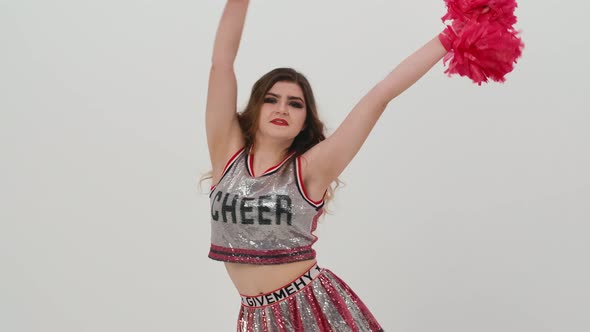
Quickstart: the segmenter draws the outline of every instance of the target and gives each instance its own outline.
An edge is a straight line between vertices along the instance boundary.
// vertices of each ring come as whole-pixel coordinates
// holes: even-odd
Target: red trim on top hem
[[[291,249],[285,249],[263,250],[250,249],[230,248],[224,247],[211,244],[211,249],[218,251],[224,252],[230,254],[234,253],[237,254],[243,254],[259,256],[267,256],[287,254],[295,253],[303,251],[311,250],[311,245],[303,246]]]
[[[286,256],[281,258],[274,258],[252,257],[246,257],[232,256],[222,255],[210,252],[208,256],[211,259],[224,262],[238,263],[251,264],[263,265],[278,264],[282,264],[305,260],[313,259],[316,258],[316,252],[312,249],[311,251],[303,255]]]
[[[316,254],[315,250],[311,248],[311,245],[304,246],[291,249],[265,250],[242,249],[234,248],[229,248],[218,246],[211,244],[211,246],[208,257],[215,260],[240,263],[261,264],[277,264],[315,258]]]

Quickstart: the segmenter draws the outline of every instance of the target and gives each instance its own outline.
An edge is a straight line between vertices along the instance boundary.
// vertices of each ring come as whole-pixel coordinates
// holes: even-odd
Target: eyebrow
[[[302,98],[294,96],[288,96],[287,99],[290,100],[297,99],[295,100],[300,100],[301,102],[305,102],[304,101]],[[274,93],[268,92],[266,93],[269,95],[271,95],[275,97],[280,98],[281,96]]]

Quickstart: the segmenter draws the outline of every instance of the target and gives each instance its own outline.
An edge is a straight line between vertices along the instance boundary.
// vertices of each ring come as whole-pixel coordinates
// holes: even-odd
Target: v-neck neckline
[[[281,161],[277,164],[269,168],[260,175],[258,176],[254,175],[253,154],[252,155],[253,144],[248,151],[248,153],[246,159],[247,168],[250,176],[254,178],[259,178],[264,176],[269,175],[275,172],[290,158],[296,153],[294,152],[293,152],[288,155]]]

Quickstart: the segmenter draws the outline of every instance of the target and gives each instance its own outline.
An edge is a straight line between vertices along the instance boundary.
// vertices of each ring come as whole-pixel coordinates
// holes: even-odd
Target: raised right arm
[[[234,69],[234,63],[239,47],[249,2],[248,0],[228,0],[226,4],[216,33],[209,79],[206,112],[206,130],[209,152],[213,170],[213,181],[217,180],[219,173],[224,167],[226,162],[231,156],[230,154],[236,151],[243,145],[244,141],[237,119],[237,84]]]

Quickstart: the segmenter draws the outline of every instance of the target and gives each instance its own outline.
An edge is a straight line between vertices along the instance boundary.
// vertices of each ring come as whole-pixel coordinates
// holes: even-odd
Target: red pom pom
[[[450,62],[445,73],[449,75],[456,74],[470,78],[479,85],[483,82],[487,82],[490,77],[493,81],[505,82],[505,75],[513,70],[513,65],[521,55],[524,46],[521,39],[517,36],[517,32],[507,29],[499,22],[490,23],[486,21],[482,22],[470,21],[461,26],[461,32],[458,36],[450,25],[438,36],[442,43],[450,52],[446,54],[443,60],[443,64]]]
[[[524,44],[513,27],[517,20],[514,11],[517,5],[515,0],[444,0],[449,11],[442,18],[443,22],[447,20],[452,20],[452,24],[439,35],[439,40],[448,52],[444,57],[443,64],[449,62],[449,66],[445,72],[449,75],[456,74],[469,77],[480,86],[482,82],[487,82],[489,77],[495,81],[504,82],[506,74],[513,70],[513,65],[521,55]]]
[[[445,0],[448,11],[442,18],[443,22],[447,20],[458,20],[465,21],[474,19],[480,22],[485,21],[494,22],[498,22],[510,29],[517,21],[517,19],[514,13],[517,4],[515,0]]]

